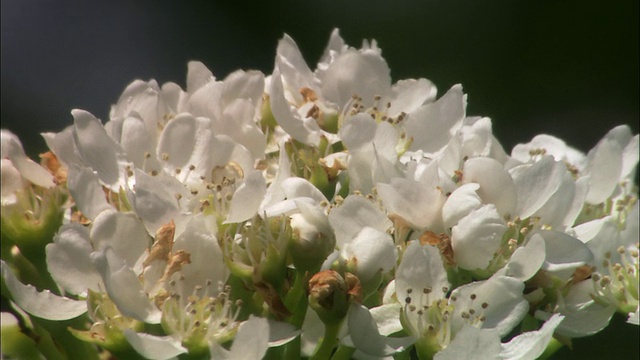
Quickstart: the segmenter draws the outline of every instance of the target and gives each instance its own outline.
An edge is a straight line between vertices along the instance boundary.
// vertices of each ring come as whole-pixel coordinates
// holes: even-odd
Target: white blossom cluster
[[[614,128],[586,155],[550,135],[539,135],[507,153],[493,135],[491,119],[466,115],[466,96],[459,84],[440,95],[428,79],[391,80],[389,68],[375,42],[364,42],[361,48],[347,46],[336,30],[315,69],[309,67],[292,38],[285,35],[278,44],[273,74],[239,70],[219,81],[202,62],[189,62],[186,85],[137,80],[127,86],[104,124],[86,110],[72,110],[73,124],[60,132],[42,134],[51,152],[43,154],[41,165],[28,158],[15,134],[2,130],[2,263],[2,277],[12,311],[3,315],[3,352],[35,351],[42,357],[95,359],[108,353],[119,358],[310,359],[406,359],[536,359],[548,350],[604,329],[616,311],[625,315],[630,323],[638,324],[638,191],[634,181],[638,159],[638,138],[626,125]],[[49,340],[26,349],[36,336]],[[20,318],[21,332],[10,332]]]

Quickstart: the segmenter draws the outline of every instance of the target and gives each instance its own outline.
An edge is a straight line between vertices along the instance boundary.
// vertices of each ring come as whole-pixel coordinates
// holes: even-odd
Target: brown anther
[[[308,111],[306,115],[306,117],[310,117],[317,120],[320,116],[320,110],[318,106],[314,104]]]
[[[147,267],[152,262],[155,260],[169,261],[171,251],[172,251],[173,240],[175,235],[175,224],[172,219],[170,222],[162,226],[157,230],[154,243],[150,250],[149,254],[143,263],[143,267]]]
[[[169,260],[169,262],[161,279],[167,279],[173,274],[181,270],[182,266],[185,264],[190,264],[191,262],[190,258],[190,254],[183,250],[179,250],[173,254]],[[179,280],[183,281],[185,276],[181,274]]]
[[[311,89],[307,87],[304,87],[300,89],[300,93],[302,96],[305,102],[313,102],[317,100],[318,98],[314,91]]]

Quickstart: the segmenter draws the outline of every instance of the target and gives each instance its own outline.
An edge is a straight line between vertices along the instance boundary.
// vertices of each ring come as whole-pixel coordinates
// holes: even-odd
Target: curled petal
[[[137,333],[129,328],[124,331],[124,336],[134,349],[141,355],[148,359],[165,360],[173,358],[188,352],[188,350],[182,346],[180,340],[177,339],[171,336],[156,336],[144,333]]]
[[[85,301],[81,301],[73,300],[55,295],[48,290],[40,292],[32,285],[24,285],[18,280],[5,262],[1,260],[0,264],[4,281],[14,301],[21,309],[34,316],[49,320],[58,321],[71,319],[79,316],[87,311],[87,305]]]

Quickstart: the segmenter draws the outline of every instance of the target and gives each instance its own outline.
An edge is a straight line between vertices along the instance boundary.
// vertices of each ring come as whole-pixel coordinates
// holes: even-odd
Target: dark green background
[[[441,95],[453,84],[462,83],[468,96],[468,114],[492,117],[495,134],[508,152],[514,144],[528,141],[537,133],[549,133],[560,137],[581,150],[588,151],[613,125],[628,124],[638,133],[639,103],[639,51],[638,30],[639,8],[637,0],[577,1],[472,0],[378,1],[263,1],[258,3],[242,1],[111,1],[89,2],[65,0],[1,0],[1,124],[19,135],[32,156],[44,150],[44,143],[36,133],[44,131],[59,131],[71,123],[70,109],[83,108],[106,121],[110,105],[115,102],[126,85],[136,78],[185,83],[187,60],[201,60],[221,79],[236,68],[272,71],[277,41],[285,31],[296,40],[312,68],[323,50],[331,30],[338,26],[349,45],[360,46],[362,39],[376,38],[390,66],[394,80],[410,77],[425,77],[435,82]],[[601,336],[576,341],[575,356],[567,349],[556,358],[597,359],[638,359],[638,328],[624,324],[620,317],[614,326]]]

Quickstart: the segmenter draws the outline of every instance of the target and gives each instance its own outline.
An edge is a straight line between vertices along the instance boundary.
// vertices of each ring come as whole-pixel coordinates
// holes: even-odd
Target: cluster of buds
[[[252,359],[264,358],[359,359],[384,358],[456,359],[463,358],[531,359],[604,329],[617,311],[638,325],[638,190],[635,184],[639,139],[626,125],[614,128],[586,154],[550,135],[539,135],[507,153],[492,133],[491,119],[466,115],[467,98],[459,84],[439,96],[435,85],[423,78],[392,82],[389,68],[374,40],[356,48],[346,45],[336,29],[315,69],[309,68],[293,39],[285,35],[278,43],[273,73],[239,70],[219,81],[202,62],[189,62],[186,85],[137,80],[126,87],[104,123],[85,110],[72,110],[73,124],[60,132],[42,134],[50,150],[39,164],[28,158],[15,134],[2,130],[2,254],[3,306],[2,351],[6,356],[93,359],[110,357]]]

